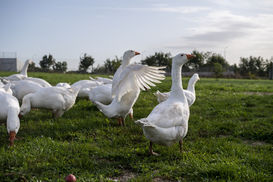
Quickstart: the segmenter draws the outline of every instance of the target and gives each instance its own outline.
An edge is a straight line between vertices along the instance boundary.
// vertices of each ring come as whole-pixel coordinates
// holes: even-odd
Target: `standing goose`
[[[90,90],[89,94],[89,98],[92,102],[96,104],[96,102],[101,103],[106,105],[110,104],[113,100],[115,96],[115,95],[113,91],[114,89],[115,91],[119,82],[121,72],[130,64],[130,60],[135,56],[140,54],[141,53],[132,50],[128,50],[124,52],[122,62],[120,66],[115,73],[112,80],[112,84],[110,85],[107,84],[99,86],[95,88]],[[133,110],[131,107],[130,117],[133,118]],[[121,123],[121,121],[119,118],[119,123]],[[91,77],[90,79],[92,80],[93,78]]]
[[[141,119],[135,122],[142,126],[143,132],[146,137],[150,142],[149,152],[153,155],[159,155],[153,151],[152,144],[155,143],[168,146],[174,143],[179,141],[180,151],[182,151],[182,139],[186,136],[188,129],[188,121],[190,113],[189,108],[188,102],[186,97],[182,85],[181,76],[181,72],[182,66],[194,55],[183,54],[179,54],[172,59],[172,73],[171,71],[172,78],[172,84],[171,91],[170,95],[166,101],[162,102],[156,106],[148,116],[149,117]]]
[[[17,133],[20,127],[20,121],[18,115],[20,111],[19,103],[17,99],[15,97],[1,89],[0,90],[0,101],[1,105],[0,110],[0,120],[6,120],[7,124],[7,132],[9,133],[9,137],[10,145],[11,147],[14,143],[14,140]]]
[[[5,79],[11,81],[15,81],[24,79],[28,77],[27,72],[27,70],[30,63],[31,65],[32,61],[30,60],[26,60],[22,69],[20,73],[18,74],[14,74],[7,77],[4,77]]]
[[[198,80],[200,80],[199,76],[196,72],[190,79],[188,83],[188,85],[187,90],[184,90],[185,95],[187,99],[189,107],[194,103],[196,99],[195,90],[195,85]],[[170,92],[166,92],[162,93],[161,92],[157,90],[157,92],[153,94],[157,97],[157,101],[160,103],[166,100],[167,100],[170,95]]]
[[[24,96],[20,110],[20,115],[24,115],[29,112],[30,112],[31,108],[43,108],[52,110],[52,112],[55,118],[59,117],[63,115],[65,111],[69,110],[74,104],[78,93],[79,92],[79,88],[75,88],[53,87],[45,87],[47,88],[42,88],[35,92]]]
[[[130,50],[124,53],[122,65],[118,69],[114,76],[113,80],[112,89],[112,95],[113,99],[110,105],[105,105],[97,101],[95,102],[100,111],[101,111],[109,118],[115,117],[119,118],[119,124],[122,124],[124,127],[124,120],[130,111],[132,113],[132,108],[136,101],[140,93],[140,90],[150,89],[150,86],[155,86],[153,82],[158,83],[166,77],[164,75],[165,71],[159,70],[166,67],[155,67],[143,65],[135,64],[130,64],[130,59],[140,53]]]

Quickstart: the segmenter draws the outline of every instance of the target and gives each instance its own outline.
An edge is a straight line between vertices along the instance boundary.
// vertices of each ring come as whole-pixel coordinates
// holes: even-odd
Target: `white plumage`
[[[182,150],[182,139],[186,136],[188,129],[188,121],[190,113],[188,103],[182,85],[181,77],[181,73],[182,65],[185,64],[192,55],[179,54],[173,58],[172,63],[172,85],[170,95],[166,101],[162,102],[156,106],[148,116],[149,117],[141,119],[135,122],[141,125],[145,136],[150,142],[150,153],[155,154],[152,149],[152,143],[155,143],[168,146],[174,143],[179,141],[180,145],[180,149]]]
[[[18,80],[20,81],[15,81],[11,83],[11,88],[14,96],[20,101],[22,101],[23,97],[26,95],[30,93],[33,93],[37,91],[41,88],[44,88],[39,84],[30,80]]]
[[[52,114],[53,113],[55,117],[59,117],[63,115],[64,112],[68,110],[74,105],[77,95],[79,91],[79,88],[75,88],[53,87],[48,87],[46,88],[42,88],[35,92],[36,93],[31,93],[25,96],[24,96],[20,110],[20,115],[24,115],[29,112],[32,108],[43,108],[52,110]]]
[[[16,135],[19,130],[20,126],[20,121],[18,115],[20,111],[19,103],[17,99],[9,93],[5,92],[5,90],[1,89],[0,90],[0,101],[1,105],[0,110],[0,120],[3,120],[7,122],[7,131],[9,134],[10,145],[12,145],[14,144],[14,140]]]
[[[32,61],[30,60],[26,60],[22,69],[20,73],[18,74],[14,74],[7,77],[4,77],[4,79],[11,81],[15,81],[24,79],[28,77],[27,72],[27,70],[30,63],[31,65]]]
[[[110,105],[105,105],[97,101],[95,102],[97,106],[107,117],[111,118],[116,117],[120,118],[120,122],[124,125],[124,119],[132,109],[132,108],[136,101],[140,93],[140,90],[150,89],[150,86],[155,86],[153,82],[158,83],[166,77],[164,75],[165,71],[159,70],[166,67],[153,67],[144,65],[134,64],[129,64],[130,59],[139,53],[130,50],[125,52],[123,58],[127,58],[124,63],[120,66],[115,74],[113,79],[112,90],[112,97],[114,98]]]
[[[31,77],[27,77],[23,79],[25,80],[29,80],[38,84],[43,87],[51,87],[52,85],[45,80],[40,78]]]
[[[103,85],[103,83],[98,81],[86,80],[81,80],[77,82],[75,82],[75,83],[71,85],[71,87],[78,88],[80,89],[77,97],[83,98],[87,98],[89,97],[89,93],[91,89],[92,88],[96,87],[100,85]]]
[[[190,106],[194,103],[196,98],[195,91],[195,85],[198,80],[200,80],[199,76],[196,72],[190,79],[188,83],[188,85],[187,90],[184,90],[184,92],[188,102],[189,107]],[[166,92],[162,93],[161,92],[157,90],[154,94],[157,98],[157,101],[160,103],[166,100],[167,100],[170,95],[170,92]]]

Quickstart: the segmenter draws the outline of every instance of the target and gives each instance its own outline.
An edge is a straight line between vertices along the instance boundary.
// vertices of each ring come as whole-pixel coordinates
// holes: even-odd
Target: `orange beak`
[[[9,134],[10,147],[11,146],[15,145],[14,144],[15,137],[16,135],[15,131],[11,131]]]
[[[140,53],[135,51],[135,55],[139,55]]]
[[[189,59],[196,57],[194,56],[196,55],[186,54],[188,60]]]

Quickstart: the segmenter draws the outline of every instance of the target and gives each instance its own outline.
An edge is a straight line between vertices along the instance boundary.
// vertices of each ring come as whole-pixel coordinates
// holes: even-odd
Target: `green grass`
[[[8,147],[8,136],[4,122],[0,126],[0,181],[64,181],[64,177],[69,173],[73,173],[79,181],[110,181],[115,179],[137,181],[273,181],[273,96],[267,93],[273,93],[273,82],[268,80],[256,80],[212,79],[202,78],[196,85],[197,100],[190,109],[191,113],[189,124],[189,130],[183,144],[183,153],[179,152],[178,144],[168,147],[155,145],[154,150],[162,155],[158,157],[148,155],[148,147],[149,141],[143,136],[142,129],[127,117],[126,122],[126,127],[119,127],[116,120],[107,118],[88,100],[78,100],[74,106],[59,119],[53,120],[50,112],[46,110],[32,111],[21,119],[21,127],[14,147]],[[157,104],[156,98],[151,94],[158,89],[162,91],[169,91],[171,84],[171,78],[169,77],[148,92],[142,92],[134,108],[134,115],[135,119],[146,117]],[[59,74],[32,73],[28,75],[45,79],[54,85],[59,82],[74,82],[81,79],[88,79],[89,75],[79,74]],[[185,89],[189,78],[183,78],[183,84]],[[0,76],[8,75],[11,73],[0,73]]]

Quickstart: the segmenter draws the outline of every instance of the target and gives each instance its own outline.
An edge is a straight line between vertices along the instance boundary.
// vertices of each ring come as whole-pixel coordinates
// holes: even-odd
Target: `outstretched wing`
[[[124,69],[120,75],[118,82],[113,93],[117,98],[119,102],[122,97],[122,96],[131,91],[135,89],[139,89],[144,90],[150,89],[150,86],[155,86],[154,82],[155,83],[162,83],[158,80],[162,80],[165,79],[164,73],[166,72],[162,70],[160,70],[166,68],[164,67],[157,67],[144,65],[136,64],[133,64],[129,65]]]

